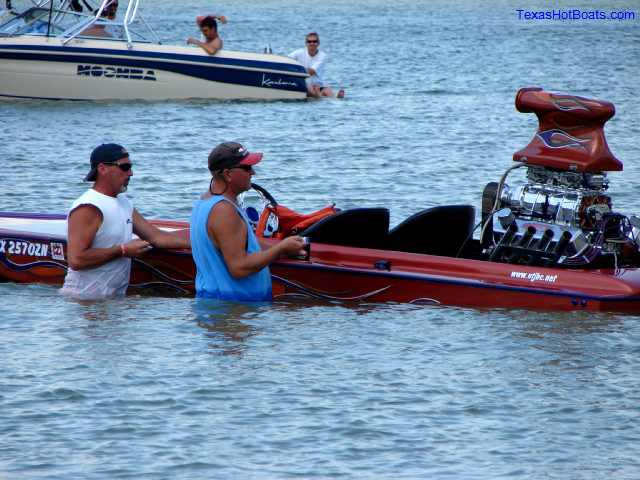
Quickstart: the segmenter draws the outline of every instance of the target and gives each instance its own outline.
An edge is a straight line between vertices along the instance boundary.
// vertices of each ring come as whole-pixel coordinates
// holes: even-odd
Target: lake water
[[[4,284],[0,293],[0,479],[170,479],[479,478],[636,479],[640,477],[640,317],[605,314],[569,314],[384,305],[340,305],[321,303],[280,303],[258,307],[225,306],[212,311],[190,299],[132,297],[84,306],[61,298],[53,287]],[[112,140],[128,147],[136,168],[128,193],[145,217],[188,219],[192,201],[208,186],[207,153],[219,142],[233,139],[265,154],[255,179],[287,206],[309,212],[334,201],[339,207],[389,206],[394,224],[421,208],[448,203],[479,204],[484,184],[498,179],[536,130],[536,118],[516,112],[513,103],[518,88],[534,85],[613,101],[617,112],[606,128],[609,145],[626,170],[610,175],[614,208],[624,213],[640,213],[640,172],[638,79],[640,8],[634,1],[598,1],[599,10],[635,10],[636,21],[519,21],[517,9],[541,10],[548,2],[373,0],[301,2],[239,0],[213,6],[230,19],[220,30],[227,49],[284,53],[303,46],[304,33],[316,29],[329,56],[328,78],[333,86],[346,88],[347,99],[303,102],[61,102],[21,101],[0,103],[0,210],[63,212],[87,186],[82,182],[93,146]],[[212,8],[206,1],[143,1],[143,13],[165,42],[180,43],[195,33],[194,17]],[[592,1],[554,2],[555,8],[590,10]]]

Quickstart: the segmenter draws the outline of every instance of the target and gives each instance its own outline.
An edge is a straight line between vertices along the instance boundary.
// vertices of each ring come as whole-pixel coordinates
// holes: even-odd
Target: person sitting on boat
[[[100,299],[125,295],[129,282],[132,258],[141,256],[152,248],[187,248],[191,245],[188,238],[161,231],[146,220],[133,206],[124,193],[133,174],[128,150],[117,144],[109,143],[95,147],[90,158],[90,170],[84,180],[94,182],[94,186],[74,201],[67,215],[67,251],[68,269],[61,293],[77,299]],[[133,232],[141,238],[132,239]]]
[[[306,48],[301,48],[291,52],[288,56],[294,59],[304,66],[310,76],[306,80],[308,92],[308,96],[318,98],[322,96],[327,97],[332,97],[333,93],[332,89],[324,83],[322,78],[324,70],[324,66],[327,58],[327,54],[319,49],[320,42],[318,33],[314,32],[309,32],[305,38]],[[344,91],[340,90],[337,96],[341,99],[344,95]]]
[[[228,23],[226,17],[222,15],[207,15],[203,16],[197,16],[196,21],[204,39],[200,40],[190,37],[186,40],[187,44],[197,45],[210,55],[214,55],[219,50],[223,48],[223,41],[218,34],[216,18],[224,24]]]
[[[107,24],[94,23],[80,34],[84,36],[103,37],[111,37],[116,38],[121,36],[120,27]],[[101,14],[101,18],[111,21],[116,19],[118,7],[118,0],[111,0],[104,8]]]
[[[263,248],[252,229],[245,213],[236,203],[239,194],[250,189],[254,166],[262,160],[262,153],[249,153],[240,143],[226,142],[214,147],[208,158],[208,167],[212,175],[208,191],[195,204],[192,212],[190,232],[193,258],[197,268],[196,281],[196,296],[224,300],[251,302],[270,301],[272,296],[270,271],[268,265],[284,255],[304,255],[304,240],[297,236],[288,237],[277,243]]]

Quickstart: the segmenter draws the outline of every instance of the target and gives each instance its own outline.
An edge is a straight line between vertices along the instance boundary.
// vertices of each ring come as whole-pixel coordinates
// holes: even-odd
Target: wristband
[[[126,252],[124,244],[120,244],[121,254],[122,257],[126,256]]]

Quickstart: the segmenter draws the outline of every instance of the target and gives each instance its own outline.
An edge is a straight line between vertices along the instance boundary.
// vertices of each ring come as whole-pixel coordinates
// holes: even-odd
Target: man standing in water
[[[67,216],[68,232],[67,256],[69,268],[61,292],[76,299],[101,299],[125,295],[129,282],[132,257],[139,257],[154,247],[165,248],[187,248],[191,245],[189,239],[159,230],[142,217],[124,194],[133,173],[129,153],[120,145],[111,143],[100,145],[93,150],[90,160],[91,169],[84,180],[95,182],[92,188],[88,190],[73,203]],[[133,232],[141,238],[132,240]]]
[[[308,92],[308,96],[318,98],[322,96],[327,97],[332,97],[333,93],[331,88],[325,84],[322,78],[324,70],[324,66],[327,56],[325,53],[319,50],[319,36],[315,31],[307,34],[305,38],[306,48],[299,49],[289,54],[289,57],[294,59],[304,66],[310,76],[306,80]],[[338,98],[344,98],[344,92],[341,88],[337,95]]]
[[[216,19],[219,19],[224,24],[228,23],[226,17],[221,15],[208,15],[196,17],[196,21],[205,41],[203,41],[190,37],[186,40],[187,44],[197,45],[210,55],[214,55],[219,50],[223,48],[223,42],[218,33]]]
[[[283,255],[305,255],[303,238],[297,236],[289,237],[263,249],[251,227],[245,213],[236,202],[239,194],[250,189],[254,166],[262,160],[262,153],[249,153],[240,143],[226,142],[214,147],[208,158],[208,166],[212,176],[209,189],[193,207],[190,232],[193,258],[197,268],[196,291],[198,297],[249,302],[270,301],[272,297],[270,270],[267,266]]]

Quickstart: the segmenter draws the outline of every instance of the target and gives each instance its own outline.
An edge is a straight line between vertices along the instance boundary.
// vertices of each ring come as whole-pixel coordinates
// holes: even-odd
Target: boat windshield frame
[[[22,36],[23,35],[52,37],[59,38],[64,46],[75,38],[86,38],[126,42],[130,50],[134,43],[161,43],[158,36],[138,11],[140,0],[100,0],[94,10],[89,12],[79,11],[72,6],[73,0],[43,0],[41,1],[32,1],[33,5],[21,12],[17,13],[0,25],[0,37]],[[126,3],[127,7],[120,20],[112,20],[102,17],[103,12],[114,3]],[[96,26],[110,33],[100,35],[88,33]],[[91,5],[83,1],[87,10]]]

